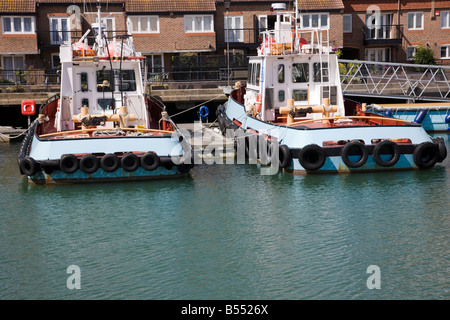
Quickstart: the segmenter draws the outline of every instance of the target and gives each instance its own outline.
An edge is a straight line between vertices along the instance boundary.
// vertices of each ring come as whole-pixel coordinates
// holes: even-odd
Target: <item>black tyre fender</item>
[[[79,166],[82,171],[88,174],[91,174],[97,171],[99,167],[99,159],[94,155],[90,154],[86,154],[80,159]]]
[[[28,157],[25,157],[19,161],[19,166],[21,173],[22,173],[28,176],[32,176],[36,174],[39,169],[39,165],[37,161],[32,158],[27,156]]]
[[[323,165],[326,159],[326,156],[323,148],[316,144],[310,144],[300,149],[298,156],[298,159],[303,168],[304,168],[308,171],[314,171],[320,169]]]
[[[160,158],[156,153],[152,152],[149,152],[147,153],[141,157],[141,167],[146,170],[148,171],[152,171],[156,170],[159,166],[161,161],[160,162]]]
[[[366,162],[368,158],[368,151],[363,143],[362,143],[358,141],[350,141],[345,144],[341,151],[341,157],[344,163],[349,167],[353,168],[357,168],[363,166]],[[361,157],[357,162],[353,162],[349,160],[349,155],[352,155],[352,150],[353,150],[356,149],[360,152]]]
[[[377,143],[374,148],[373,151],[372,155],[375,162],[379,165],[385,167],[390,167],[396,164],[398,161],[400,157],[400,151],[398,146],[395,142],[388,140],[384,140]],[[381,157],[382,154],[388,154],[392,155],[391,159],[387,160],[383,160]]]
[[[126,153],[121,159],[121,164],[122,168],[126,171],[131,172],[135,171],[138,167],[140,162],[138,157],[136,154],[132,153]]]
[[[64,154],[66,155],[62,155],[60,161],[59,166],[62,171],[66,173],[72,173],[79,169],[79,161],[77,157],[75,155],[71,154]]]
[[[438,147],[439,155],[437,162],[443,162],[447,156],[447,150],[445,142],[443,138],[442,137],[438,137],[435,139]]]
[[[291,152],[290,148],[286,145],[282,144],[284,145],[279,145],[279,167],[282,168],[286,168],[291,165],[292,159]]]
[[[434,166],[438,160],[439,156],[439,152],[438,145],[431,142],[423,142],[415,147],[413,154],[413,158],[414,162],[418,167],[422,169],[426,169],[430,168]]]
[[[112,172],[118,169],[119,165],[120,162],[118,157],[114,154],[110,153],[105,155],[101,158],[100,163],[102,169],[107,172]]]

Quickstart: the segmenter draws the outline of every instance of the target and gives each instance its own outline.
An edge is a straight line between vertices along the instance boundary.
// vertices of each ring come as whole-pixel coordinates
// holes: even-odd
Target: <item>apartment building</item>
[[[450,0],[380,0],[376,1],[366,0],[344,0],[343,35],[344,43],[343,50],[345,58],[376,61],[411,62],[416,49],[420,45],[425,46],[433,50],[437,62],[443,64],[450,64]]]

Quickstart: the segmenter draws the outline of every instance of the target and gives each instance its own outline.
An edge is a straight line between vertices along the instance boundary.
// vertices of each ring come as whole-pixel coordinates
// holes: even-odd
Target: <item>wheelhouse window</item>
[[[214,23],[212,15],[185,15],[184,18],[184,28],[186,33],[193,33],[210,32],[214,32],[214,26],[213,28]]]
[[[132,28],[132,32],[135,33],[159,33],[159,16],[131,16],[127,19],[131,22]]]
[[[408,30],[423,30],[423,12],[409,12],[407,18],[407,26]]]
[[[279,64],[278,67],[278,83],[284,83],[285,81],[285,68],[284,64]]]
[[[113,92],[114,90],[114,72],[111,70],[98,70],[96,74],[97,78],[97,91],[100,92]]]
[[[256,86],[259,86],[260,82],[260,76],[261,64],[259,63],[250,63],[249,66],[248,80],[248,84]]]
[[[294,99],[294,101],[306,101],[308,97],[308,91],[303,89],[299,89],[301,90],[292,90],[292,99]]]
[[[7,16],[3,16],[2,19],[2,28],[3,34],[31,34],[35,33],[35,17]]]
[[[294,63],[292,66],[292,82],[295,83],[309,82],[309,64],[307,63]]]
[[[322,64],[322,68],[320,68],[320,63],[314,63],[313,66],[313,75],[314,73],[313,80],[315,82],[322,82],[327,82],[329,81],[328,68],[328,64],[327,62],[323,62]],[[321,77],[321,73],[322,71],[322,75]]]
[[[122,70],[120,74],[119,83],[119,90],[122,91],[136,91],[136,81],[135,74],[134,70]]]
[[[50,20],[50,30],[51,44],[54,45],[59,45],[64,43],[68,43],[70,41],[69,26],[69,18],[67,17],[51,17]]]
[[[88,82],[88,73],[86,72],[81,72],[80,75],[80,84],[81,90],[82,92],[86,92],[89,91]]]

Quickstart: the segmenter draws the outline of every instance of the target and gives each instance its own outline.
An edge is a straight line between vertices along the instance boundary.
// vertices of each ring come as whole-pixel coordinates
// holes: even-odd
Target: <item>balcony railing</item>
[[[364,45],[401,45],[403,36],[403,25],[378,25],[380,26],[368,28],[367,26],[363,28],[364,34]]]

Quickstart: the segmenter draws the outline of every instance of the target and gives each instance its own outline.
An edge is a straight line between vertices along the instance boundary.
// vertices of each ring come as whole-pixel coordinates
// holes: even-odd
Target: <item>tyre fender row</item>
[[[383,140],[379,142],[374,146],[367,146],[363,143],[355,140],[347,142],[343,147],[337,147],[323,148],[316,144],[311,144],[299,149],[290,149],[291,158],[297,158],[302,167],[309,171],[314,171],[320,169],[328,156],[340,156],[345,164],[351,168],[358,168],[364,165],[371,154],[376,163],[382,167],[392,167],[399,161],[401,154],[412,154],[414,163],[421,169],[425,169],[433,167],[437,162],[441,162],[447,157],[447,150],[445,146],[445,141],[439,137],[433,142],[424,142],[417,145],[403,145],[401,146],[390,140]],[[282,153],[280,145],[280,154]]]
[[[132,152],[123,154],[121,157],[112,153],[106,154],[100,157],[93,154],[86,154],[80,157],[73,154],[63,154],[59,160],[50,160],[36,161],[31,157],[27,156],[19,160],[19,166],[22,174],[32,176],[41,170],[45,170],[45,172],[49,173],[54,170],[60,170],[68,174],[73,173],[79,169],[88,174],[92,174],[100,168],[107,172],[115,172],[120,166],[124,171],[133,172],[140,166],[147,171],[155,171],[159,166],[163,166],[170,170],[175,164],[170,156],[159,156],[153,152],[148,152],[140,156]],[[193,161],[188,161],[178,164],[178,170],[182,173],[187,173],[193,166]]]

